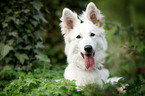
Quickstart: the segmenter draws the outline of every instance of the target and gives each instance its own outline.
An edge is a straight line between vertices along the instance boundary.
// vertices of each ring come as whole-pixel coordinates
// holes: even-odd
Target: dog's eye
[[[75,38],[80,39],[82,37],[79,35]]]
[[[92,37],[96,35],[93,33],[90,34],[91,38]]]

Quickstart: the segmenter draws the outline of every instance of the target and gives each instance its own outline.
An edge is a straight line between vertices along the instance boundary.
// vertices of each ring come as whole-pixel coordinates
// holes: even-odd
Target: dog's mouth
[[[87,54],[83,54],[81,51],[81,56],[84,58],[85,62],[85,66],[87,70],[93,70],[95,66],[95,63],[94,58],[95,52],[94,52]]]

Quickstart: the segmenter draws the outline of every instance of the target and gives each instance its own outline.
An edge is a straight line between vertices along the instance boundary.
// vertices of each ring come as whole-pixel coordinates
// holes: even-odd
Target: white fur
[[[77,17],[77,14],[71,11],[70,9],[66,8],[63,11],[62,17],[61,20],[62,21],[60,25],[61,27],[62,34],[64,34],[65,46],[65,54],[67,55],[67,59],[68,65],[65,70],[64,75],[65,78],[69,80],[76,80],[76,85],[80,86],[81,85],[85,85],[93,83],[96,83],[101,86],[103,85],[103,83],[102,81],[106,82],[108,78],[109,74],[109,71],[103,67],[102,63],[104,62],[105,54],[104,52],[107,48],[107,42],[105,38],[105,31],[102,26],[99,26],[95,24],[91,21],[90,16],[91,12],[95,12],[97,20],[102,21],[104,17],[96,7],[94,3],[90,2],[88,5],[85,12],[80,16],[81,20],[83,20],[83,24]],[[84,46],[86,45],[90,45],[92,46],[94,51],[95,51],[95,57],[94,55],[95,61],[95,68],[92,70],[87,70],[85,66],[85,62],[83,58],[80,53],[85,53]],[[67,24],[67,19],[65,18],[69,18],[69,20],[73,22],[72,24],[73,28],[69,28],[69,24]],[[90,37],[90,34],[93,33],[96,35],[94,37]],[[82,37],[79,39],[75,38],[79,35]]]

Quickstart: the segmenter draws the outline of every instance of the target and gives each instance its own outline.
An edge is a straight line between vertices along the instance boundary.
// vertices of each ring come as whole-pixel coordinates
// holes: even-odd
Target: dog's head
[[[88,5],[85,12],[80,16],[73,12],[69,9],[68,8],[64,8],[61,20],[62,21],[60,25],[61,27],[62,34],[64,34],[65,44],[66,42],[65,48],[65,52],[67,56],[68,62],[70,64],[76,64],[77,66],[83,68],[81,69],[93,70],[95,66],[95,64],[98,64],[102,58],[104,58],[103,52],[107,49],[107,44],[103,27],[104,23],[104,17],[96,7],[94,3],[90,2]]]

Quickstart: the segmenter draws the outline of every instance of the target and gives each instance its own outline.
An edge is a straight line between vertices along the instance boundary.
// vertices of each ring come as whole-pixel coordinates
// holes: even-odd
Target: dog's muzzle
[[[84,47],[85,53],[81,53],[81,54],[85,61],[85,66],[87,70],[93,70],[95,66],[95,63],[94,58],[95,52],[93,52],[93,49],[91,45],[87,45]]]

